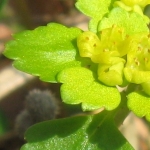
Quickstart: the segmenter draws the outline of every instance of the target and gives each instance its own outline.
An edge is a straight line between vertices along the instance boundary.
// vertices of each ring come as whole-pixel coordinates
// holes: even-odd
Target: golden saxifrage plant
[[[150,0],[77,0],[75,6],[80,11],[91,18],[89,22],[89,31],[84,31],[75,27],[69,28],[57,23],[51,23],[44,27],[39,27],[32,31],[26,31],[13,35],[14,39],[6,44],[4,55],[9,58],[14,60],[13,66],[18,69],[39,77],[42,81],[56,83],[62,83],[60,90],[61,96],[64,103],[75,105],[76,104],[81,104],[83,111],[91,111],[103,108],[105,109],[97,114],[73,117],[43,122],[35,125],[28,129],[25,135],[27,142],[20,150],[44,150],[54,149],[61,150],[109,150],[132,150],[133,148],[123,136],[117,128],[131,110],[139,117],[144,117],[150,122],[150,35],[148,26],[149,22],[149,18],[143,14],[144,9],[150,2]],[[123,92],[118,91],[118,87],[126,87]]]

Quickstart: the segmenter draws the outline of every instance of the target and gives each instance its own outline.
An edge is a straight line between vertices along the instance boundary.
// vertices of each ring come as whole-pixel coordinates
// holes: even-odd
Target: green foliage
[[[144,94],[145,93],[132,92],[132,93],[128,95],[128,105],[129,109],[133,111],[136,115],[140,117],[144,117],[144,115],[149,122],[150,120],[150,97]]]
[[[62,25],[54,23],[50,23],[45,27],[40,27],[32,31],[26,31],[22,33],[14,35],[14,40],[7,43],[4,55],[9,58],[15,60],[13,65],[18,69],[34,75],[39,76],[41,80],[48,82],[55,82],[62,83],[60,91],[63,102],[70,104],[81,104],[83,111],[92,111],[103,107],[106,110],[96,115],[86,116],[81,116],[51,121],[41,123],[34,126],[29,129],[26,134],[26,138],[29,143],[23,146],[21,150],[34,149],[67,149],[82,149],[105,150],[109,149],[114,150],[128,150],[133,149],[130,145],[120,133],[117,128],[114,121],[114,117],[120,113],[120,115],[115,123],[118,124],[125,118],[128,111],[127,107],[140,117],[145,116],[148,121],[150,121],[150,46],[150,38],[149,29],[147,25],[150,21],[143,13],[144,8],[150,1],[148,0],[143,1],[137,0],[122,0],[120,1],[112,0],[88,0],[77,0],[76,7],[83,13],[91,18],[89,25],[89,31],[84,32],[77,28],[68,28]],[[123,94],[118,91],[117,86],[127,86],[127,91]]]
[[[118,26],[119,27],[123,27],[127,35],[128,34],[135,34],[143,32],[147,32],[148,34],[149,30],[147,26],[147,24],[144,18],[140,15],[134,12],[128,12],[121,8],[117,7],[115,8],[113,8],[108,15],[108,16],[103,18],[100,23],[98,27],[98,31],[100,31],[106,28],[109,28],[113,26],[111,25],[115,25],[114,24]]]
[[[76,7],[83,13],[88,16],[92,18],[92,19],[89,24],[89,29],[94,32],[97,32],[97,26],[99,22],[102,18],[103,16],[109,12],[109,8],[111,4],[111,0],[92,0],[92,2],[91,4],[91,0],[78,0],[76,4]],[[90,8],[89,6],[90,3]]]
[[[25,136],[28,143],[24,145],[21,149],[22,150],[30,150],[28,149],[37,150],[43,150],[41,149],[48,150],[52,149],[63,150],[88,150],[86,149],[95,150],[109,150],[111,147],[111,150],[133,150],[133,149],[119,131],[114,124],[113,119],[113,113],[107,112],[108,111],[103,111],[103,112],[96,115],[86,116],[71,117],[71,118],[62,119],[51,121],[49,121],[37,124],[28,129]]]
[[[81,66],[81,62],[80,62],[76,59],[78,58],[77,47],[75,41],[75,40],[80,33],[81,35],[81,30],[77,28],[68,28],[62,25],[54,23],[50,23],[52,24],[49,24],[45,27],[40,27],[32,31],[25,31],[21,33],[19,33],[13,36],[15,40],[9,42],[6,46],[5,52],[4,53],[7,57],[15,60],[14,65],[16,68],[25,72],[30,73],[37,76],[40,76],[41,80],[49,82],[56,82],[56,74],[64,68],[79,66]]]
[[[82,109],[85,111],[94,110],[103,107],[107,110],[112,110],[118,106],[120,102],[121,97],[119,92],[116,88],[112,87],[108,87],[104,85],[103,85],[97,81],[95,81],[94,74],[90,70],[86,68],[77,67],[75,68],[71,68],[63,70],[58,76],[58,81],[59,81],[64,84],[61,86],[61,90],[62,98],[65,103],[72,104],[78,104],[82,103]]]

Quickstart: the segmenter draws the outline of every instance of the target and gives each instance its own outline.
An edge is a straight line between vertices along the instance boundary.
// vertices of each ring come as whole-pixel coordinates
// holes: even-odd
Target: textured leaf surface
[[[140,15],[134,12],[130,13],[121,8],[118,7],[113,9],[112,10],[109,14],[108,17],[104,17],[101,21],[98,28],[99,31],[103,29],[112,27],[113,24],[114,26],[114,24],[120,27],[126,28],[125,29],[125,30],[127,34],[131,34],[143,32],[147,32],[149,31],[145,21],[143,17]]]
[[[55,77],[57,73],[63,69],[68,67],[79,66],[81,65],[81,62],[76,60],[78,57],[78,55],[76,51],[77,47],[76,46],[76,40],[77,36],[81,33],[81,30],[77,28],[66,28],[65,26],[58,24],[54,23],[50,23],[52,24],[49,24],[45,27],[40,27],[32,31],[27,31],[14,35],[15,40],[11,41],[6,45],[6,49],[4,53],[4,55],[10,58],[15,60],[14,65],[19,70],[39,76],[42,80],[47,81],[56,82],[56,81]]]
[[[93,32],[97,32],[97,25],[100,19],[107,13],[108,13],[109,10],[108,10],[111,3],[111,0],[92,0],[92,3],[91,0],[78,0],[76,4],[76,6],[81,12],[90,17],[93,18],[90,22],[89,26],[90,30],[95,31]]]
[[[144,115],[149,122],[150,120],[150,97],[145,95],[141,93],[134,92],[132,93],[127,96],[128,100],[128,105],[129,109],[133,111],[136,115],[140,117],[144,117]]]
[[[86,68],[76,67],[74,68],[66,69],[59,73],[58,76],[58,81],[64,84],[61,87],[61,95],[64,102],[70,104],[77,104],[82,103],[82,107],[84,111],[97,109],[103,107],[104,107],[108,110],[110,110],[114,109],[119,105],[120,101],[120,94],[117,89],[118,88],[112,87],[108,87],[104,85],[103,85],[95,79],[93,73],[88,69]]]
[[[49,121],[37,124],[28,129],[25,136],[28,143],[24,145],[21,149],[22,150],[48,150],[52,149],[57,150],[109,150],[111,147],[111,150],[133,150],[132,146],[130,145],[118,130],[114,124],[112,120],[113,120],[109,112],[103,112],[97,115],[91,116],[81,116],[51,121]]]

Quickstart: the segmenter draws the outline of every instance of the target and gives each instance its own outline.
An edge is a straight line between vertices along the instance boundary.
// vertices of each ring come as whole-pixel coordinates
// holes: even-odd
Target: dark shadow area
[[[74,6],[75,1],[73,0],[52,0],[40,1],[42,0],[9,0],[9,5],[13,8],[21,23],[24,25],[29,29],[33,29],[37,27],[42,25],[46,25],[48,22],[52,22],[53,21],[57,22],[58,15],[64,14],[68,14],[69,12]]]

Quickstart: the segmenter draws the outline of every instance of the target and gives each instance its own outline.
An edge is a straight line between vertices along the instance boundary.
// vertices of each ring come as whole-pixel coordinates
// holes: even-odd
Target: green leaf
[[[135,92],[130,93],[127,97],[128,99],[128,103],[127,104],[129,109],[133,111],[136,115],[140,117],[144,117],[144,115],[149,122],[150,120],[150,97],[144,94]]]
[[[102,84],[96,79],[91,70],[90,70],[86,68],[76,67],[74,68],[66,69],[59,73],[58,76],[58,81],[62,83],[64,83],[61,87],[61,96],[64,102],[68,104],[78,104],[82,103],[82,108],[84,111],[88,111],[98,109],[102,107],[103,107],[108,110],[112,110],[116,108],[119,105],[120,101],[120,94],[116,87],[109,87]]]
[[[97,33],[98,28],[97,30],[97,28],[100,20],[98,18],[94,18],[90,20],[88,26],[89,30],[93,32]]]
[[[76,7],[83,13],[88,16],[92,18],[92,20],[90,22],[89,27],[91,31],[96,32],[97,32],[97,27],[98,23],[105,14],[109,12],[109,8],[111,3],[111,0],[92,0],[92,3],[91,0],[78,0],[76,4]]]
[[[57,150],[111,150],[124,150],[133,150],[132,146],[129,144],[116,127],[113,122],[113,120],[109,112],[103,112],[97,115],[85,116],[81,116],[62,119],[44,122],[35,125],[28,129],[25,135],[25,137],[28,142],[28,143],[24,145],[21,149],[22,150],[48,150],[52,149]]]
[[[65,68],[77,66],[81,66],[81,61],[78,61],[78,55],[76,43],[76,39],[79,34],[81,34],[81,30],[77,28],[68,28],[62,25],[54,23],[50,23],[52,24],[49,24],[45,27],[39,27],[36,29],[32,31],[27,31],[14,35],[15,40],[11,41],[6,45],[6,49],[4,53],[5,56],[7,57],[15,60],[14,65],[16,68],[22,71],[38,76],[40,76],[41,80],[52,82],[56,82],[56,78],[55,77],[57,73],[58,73]]]
[[[147,32],[148,34],[149,30],[145,21],[143,17],[137,13],[134,12],[130,13],[121,8],[117,7],[113,9],[112,10],[109,14],[108,17],[104,17],[101,21],[99,25],[98,30],[99,31],[103,30],[103,29],[112,27],[113,24],[114,26],[114,24],[120,27],[123,27],[125,29],[126,33],[130,35],[131,34],[133,34],[143,32]]]

